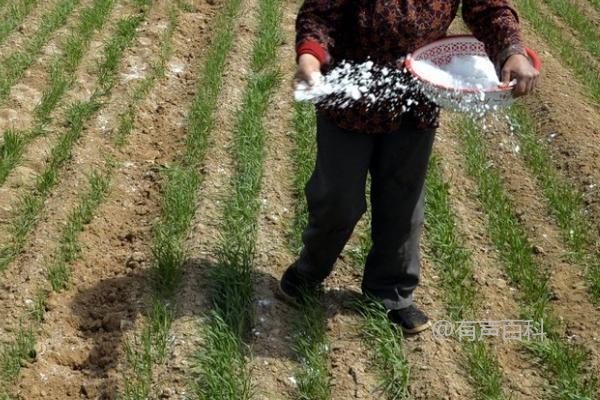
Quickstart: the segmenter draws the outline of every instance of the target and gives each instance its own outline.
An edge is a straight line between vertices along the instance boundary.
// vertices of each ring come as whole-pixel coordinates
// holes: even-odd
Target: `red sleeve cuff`
[[[318,42],[314,41],[304,41],[297,46],[296,50],[297,58],[303,54],[310,54],[317,58],[321,65],[325,65],[329,60],[329,56],[327,52]]]

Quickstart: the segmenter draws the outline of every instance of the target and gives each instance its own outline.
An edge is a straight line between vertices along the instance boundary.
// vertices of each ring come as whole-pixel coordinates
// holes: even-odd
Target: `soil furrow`
[[[518,319],[519,314],[518,305],[514,298],[515,289],[510,284],[507,277],[498,266],[500,262],[493,250],[493,246],[487,237],[484,212],[474,197],[476,186],[460,166],[463,162],[461,156],[457,151],[459,144],[449,128],[451,116],[444,113],[442,127],[434,150],[443,157],[441,164],[445,179],[449,183],[451,198],[459,226],[464,234],[473,258],[474,272],[474,279],[477,284],[476,293],[482,301],[478,314],[478,319],[503,320]],[[543,385],[547,383],[533,361],[519,344],[508,342],[500,342],[494,346],[505,380],[506,393],[511,393],[516,398],[544,398]]]
[[[362,275],[354,265],[343,254],[337,261],[335,270],[325,282],[326,295],[327,329],[327,334],[330,345],[330,356],[329,368],[332,378],[331,399],[338,399],[361,398],[365,399],[385,397],[379,386],[380,378],[371,367],[371,357],[370,350],[365,347],[360,330],[362,316],[358,315],[352,302],[361,296],[360,284]]]
[[[522,100],[535,116],[537,130],[540,135],[540,140],[547,142],[547,146],[558,169],[576,184],[578,189],[583,193],[585,203],[590,210],[590,215],[596,227],[600,227],[600,113],[588,97],[584,88],[574,75],[544,42],[537,37],[528,23],[524,21],[524,34],[527,45],[540,54],[543,62],[542,75],[536,90],[532,95]]]
[[[594,24],[600,28],[600,9],[595,8],[590,2],[589,0],[568,0],[572,5],[583,11]]]
[[[541,12],[546,18],[551,19],[558,28],[563,36],[563,39],[569,41],[576,49],[583,59],[584,58],[589,65],[594,67],[596,71],[600,71],[600,54],[597,45],[588,39],[588,43],[586,43],[585,32],[585,28],[581,28],[577,23],[570,20],[571,15],[563,15],[560,11],[556,12],[552,2],[554,0],[543,0],[538,5]],[[596,33],[589,29],[588,36]],[[591,23],[591,18],[587,15],[582,15],[588,19]],[[594,39],[598,38],[595,34]],[[593,29],[594,26],[589,27]]]
[[[467,374],[461,366],[466,361],[460,345],[455,341],[436,338],[430,331],[405,339],[408,363],[411,367],[411,374],[410,393],[417,399],[473,398],[473,390],[469,383]],[[440,285],[431,261],[430,262],[425,255],[422,260],[421,283],[419,287],[415,292],[415,301],[431,319],[433,323],[440,320],[449,320],[443,301]]]
[[[77,24],[81,11],[87,7],[91,2],[91,0],[87,0],[81,2],[78,6],[69,16],[66,24],[55,32],[53,36],[50,40],[44,47],[41,54],[25,72],[20,82],[13,86],[9,95],[3,102],[0,108],[0,132],[4,132],[8,129],[13,129],[19,131],[31,128],[33,123],[33,110],[40,100],[43,92],[47,85],[47,67],[53,57],[62,52],[62,47],[67,34],[72,27]]]
[[[190,259],[184,265],[182,284],[176,294],[177,314],[171,329],[172,344],[165,364],[157,368],[155,381],[159,384],[164,394],[173,397],[183,395],[187,391],[193,362],[193,352],[201,346],[198,334],[198,325],[203,323],[205,314],[212,306],[209,296],[210,269],[217,265],[213,252],[219,237],[219,219],[222,213],[221,200],[230,190],[228,183],[232,174],[233,165],[228,148],[231,144],[235,116],[234,111],[238,109],[242,101],[242,97],[249,70],[250,53],[256,30],[256,0],[247,0],[243,3],[236,29],[236,38],[223,74],[226,79],[218,100],[219,106],[215,112],[215,122],[209,138],[210,144],[204,161],[201,168],[202,180],[198,195],[197,213],[187,244]]]
[[[96,83],[95,67],[101,58],[104,44],[115,32],[117,20],[123,15],[131,14],[132,9],[123,3],[119,3],[114,6],[113,11],[103,30],[95,34],[81,63],[75,75],[75,82],[69,91],[64,95],[60,106],[55,109],[51,116],[52,120],[46,128],[47,134],[39,137],[30,142],[25,150],[22,161],[7,178],[4,184],[0,189],[0,239],[7,238],[11,219],[19,211],[19,199],[21,195],[31,190],[36,183],[37,175],[46,165],[53,147],[63,133],[65,112],[66,106],[80,100],[88,100]],[[40,94],[42,89],[38,89]]]
[[[600,370],[600,308],[591,303],[585,280],[584,267],[569,260],[559,231],[542,200],[543,196],[535,181],[528,172],[522,160],[515,152],[517,145],[515,138],[511,137],[500,126],[500,130],[489,135],[490,146],[498,150],[490,153],[494,163],[501,172],[504,186],[514,202],[516,211],[521,221],[528,229],[528,234],[537,254],[537,260],[550,274],[550,285],[553,295],[552,305],[564,325],[564,335],[574,342],[581,344],[592,351],[590,359],[595,367]]]
[[[37,4],[23,7],[23,4],[32,3],[31,1],[24,1],[20,0],[11,2],[8,6],[6,11],[2,16],[3,25],[9,21],[5,19],[14,14],[13,8],[17,7],[22,10],[19,14],[23,15],[23,19],[18,24],[14,25],[10,23],[4,26],[0,33],[0,58],[3,58],[17,48],[21,47],[22,43],[35,34],[39,28],[39,24],[43,16],[50,9],[58,2],[58,0],[46,1],[36,1]],[[25,15],[20,13],[26,11]]]
[[[260,197],[262,204],[258,225],[255,289],[256,293],[256,305],[255,310],[257,318],[252,345],[253,360],[252,365],[253,379],[257,386],[257,400],[292,398],[295,384],[294,374],[297,367],[293,350],[294,341],[293,320],[295,311],[274,297],[274,291],[283,272],[294,260],[289,250],[289,240],[290,224],[293,218],[294,205],[292,184],[294,172],[291,154],[294,144],[288,133],[292,126],[293,107],[290,85],[295,66],[295,53],[294,46],[295,36],[294,23],[299,5],[297,2],[285,2],[282,17],[282,29],[284,37],[284,44],[279,51],[279,64],[282,65],[283,83],[273,97],[272,105],[266,117],[265,125],[269,135],[266,144],[262,190]]]
[[[18,316],[22,315],[26,305],[22,299],[31,299],[39,288],[45,286],[39,284],[45,281],[46,273],[44,266],[47,257],[52,249],[56,248],[62,225],[70,211],[69,205],[73,205],[78,195],[87,185],[87,175],[93,167],[101,166],[105,160],[102,156],[93,158],[94,164],[87,165],[86,159],[80,159],[80,152],[99,151],[97,144],[89,148],[79,145],[80,150],[75,150],[72,164],[68,165],[65,171],[64,184],[58,188],[48,199],[46,209],[40,217],[40,224],[25,246],[26,250],[2,276],[10,274],[11,278],[3,283],[2,296],[6,295],[8,301],[0,300],[0,309],[15,318],[3,321],[3,329],[10,330],[18,320]],[[10,192],[11,210],[19,211],[19,191]],[[31,171],[32,186],[35,181],[35,173]],[[35,162],[44,163],[46,157],[41,157]],[[9,183],[6,188],[14,188]]]
[[[142,127],[134,132],[130,139],[131,144],[117,154],[117,159],[123,163],[114,174],[114,186],[110,197],[100,210],[99,215],[81,236],[84,249],[82,257],[73,267],[73,289],[60,296],[50,298],[50,308],[44,328],[48,335],[40,345],[46,350],[28,372],[20,386],[26,399],[43,395],[34,391],[43,388],[39,379],[51,380],[51,399],[78,398],[84,391],[89,398],[113,395],[120,379],[115,372],[120,360],[122,335],[134,325],[139,314],[145,310],[144,297],[147,290],[145,267],[149,251],[148,244],[151,240],[151,226],[158,213],[159,205],[158,168],[171,160],[183,135],[183,119],[182,110],[190,101],[189,83],[193,78],[190,65],[201,51],[207,32],[206,25],[208,12],[192,15],[176,35],[175,58],[181,60],[176,73],[170,75],[168,81],[160,83],[141,107],[139,120]],[[139,46],[140,51],[147,50],[150,43],[155,48],[162,21],[166,20],[165,7],[159,7],[164,13],[150,12],[150,22],[142,31]],[[110,150],[110,146],[100,140],[104,135],[101,129],[90,127],[94,132],[82,143],[81,150],[96,146],[101,149],[94,156],[102,158],[101,150]],[[189,37],[198,38],[190,44]],[[96,163],[97,158],[85,162]]]

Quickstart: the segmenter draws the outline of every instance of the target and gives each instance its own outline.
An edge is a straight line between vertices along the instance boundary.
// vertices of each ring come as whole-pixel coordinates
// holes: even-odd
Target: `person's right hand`
[[[295,89],[300,82],[306,82],[309,86],[313,86],[316,82],[314,81],[313,77],[315,73],[320,73],[321,66],[319,61],[315,56],[306,53],[301,55],[298,60],[298,67],[295,75],[293,81],[293,86]]]

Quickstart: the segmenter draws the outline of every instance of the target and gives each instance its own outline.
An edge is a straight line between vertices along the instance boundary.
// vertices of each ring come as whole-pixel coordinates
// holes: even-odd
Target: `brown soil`
[[[53,211],[65,206],[61,199],[70,198],[69,187],[82,180],[91,165],[98,164],[110,150],[122,164],[114,173],[111,194],[99,210],[98,215],[80,236],[83,249],[82,259],[73,265],[73,288],[61,294],[52,295],[43,329],[45,333],[39,344],[40,351],[37,360],[24,370],[17,389],[19,396],[26,399],[113,398],[122,380],[117,372],[122,362],[122,347],[125,333],[141,326],[142,314],[147,308],[148,292],[147,269],[149,262],[149,245],[152,240],[151,227],[158,215],[160,198],[158,168],[171,160],[180,148],[183,135],[182,120],[193,94],[194,67],[207,39],[206,23],[213,14],[211,5],[205,5],[198,13],[182,15],[180,27],[174,38],[175,59],[180,60],[184,70],[161,81],[142,105],[135,129],[130,138],[130,143],[121,152],[113,148],[105,132],[92,124],[76,148],[73,162],[58,190],[48,204],[48,222],[42,222],[40,230],[60,223],[60,219],[54,220]],[[147,53],[149,43],[152,54],[156,55],[160,31],[166,27],[166,2],[159,2],[149,16],[149,23],[140,28],[140,39],[128,56],[137,57]],[[119,99],[125,96],[128,86],[124,83],[118,83],[107,110],[118,113]],[[23,259],[40,253],[27,250]],[[191,36],[196,39],[192,44],[188,40]],[[37,284],[43,284],[38,277]]]
[[[594,105],[585,94],[585,90],[574,75],[545,43],[534,35],[528,23],[524,22],[525,38],[529,46],[539,53],[543,62],[541,78],[536,92],[523,100],[534,115],[540,139],[546,143],[556,167],[571,181],[576,183],[576,188],[583,193],[585,204],[590,211],[593,226],[599,230],[595,233],[600,234],[600,118],[599,105]]]
[[[19,211],[19,196],[32,189],[35,184],[37,176],[44,168],[50,155],[51,150],[64,130],[64,115],[66,105],[72,104],[78,95],[85,92],[89,96],[96,82],[95,74],[92,68],[100,59],[105,42],[114,32],[116,22],[123,15],[131,14],[131,9],[120,4],[115,4],[113,11],[103,30],[95,35],[76,73],[75,79],[77,83],[64,95],[63,99],[51,115],[53,120],[46,129],[48,133],[36,139],[27,146],[24,152],[21,163],[12,171],[0,189],[0,238],[7,237],[10,219]],[[46,79],[23,80],[34,92],[40,95],[47,87]],[[31,114],[20,108],[18,112],[27,115]],[[35,69],[40,67],[43,71],[43,66],[35,65]],[[80,85],[79,82],[85,82],[85,86]],[[33,127],[30,122],[27,128]],[[39,75],[43,75],[42,70]]]
[[[0,46],[0,58],[3,59],[14,51],[17,50],[21,50],[25,44],[29,42],[29,39],[35,36],[39,29],[42,17],[47,14],[60,2],[57,0],[52,0],[50,1],[39,1],[38,3],[16,28],[12,31],[6,39]],[[90,0],[83,0],[82,4]],[[81,4],[77,7],[80,8]]]
[[[294,20],[299,5],[297,1],[284,2],[281,25],[285,40],[279,51],[278,60],[284,74],[278,90],[273,97],[269,110],[265,118],[265,125],[267,133],[263,178],[260,198],[262,205],[258,228],[255,288],[257,298],[255,309],[257,318],[252,345],[253,358],[252,363],[254,381],[257,387],[258,400],[294,398],[294,376],[299,367],[293,348],[295,337],[293,318],[298,314],[295,310],[274,297],[274,289],[284,269],[294,261],[289,249],[290,222],[293,218],[293,190],[291,177],[295,174],[291,154],[294,144],[288,133],[292,128],[293,107],[292,107],[290,82],[294,72]]]
[[[194,352],[201,348],[201,335],[202,323],[212,305],[208,296],[209,272],[216,264],[214,251],[219,239],[219,222],[222,209],[220,202],[230,191],[229,182],[232,172],[232,162],[228,149],[232,139],[235,112],[240,106],[247,76],[249,72],[249,59],[257,24],[255,12],[256,4],[255,0],[245,0],[242,5],[242,10],[236,28],[236,39],[224,72],[224,85],[219,98],[214,125],[209,138],[209,148],[201,169],[202,175],[201,186],[198,195],[198,206],[193,227],[187,242],[190,258],[186,264],[181,287],[176,298],[177,308],[177,317],[172,326],[171,333],[174,341],[165,365],[157,368],[155,381],[159,382],[160,392],[168,398],[178,398],[189,388],[188,381],[191,377],[192,359]]]
[[[570,3],[575,7],[576,7],[582,11],[596,27],[600,28],[600,13],[591,3],[591,1],[585,0],[570,0]]]
[[[477,319],[503,320],[518,319],[518,306],[515,300],[516,289],[510,285],[508,278],[500,266],[501,262],[498,258],[488,237],[485,226],[485,213],[475,196],[476,184],[466,174],[463,165],[463,158],[459,151],[460,145],[455,135],[452,134],[450,115],[445,112],[434,150],[441,156],[441,163],[444,179],[449,185],[450,197],[457,220],[457,224],[465,239],[473,261],[474,277],[480,307],[477,311]],[[503,372],[505,393],[511,394],[516,398],[544,398],[543,385],[546,383],[541,376],[541,372],[521,346],[509,342],[494,343],[493,347]]]
[[[26,365],[15,391],[21,399],[113,398],[122,384],[124,364],[123,344],[140,333],[151,292],[148,280],[152,227],[160,213],[160,166],[173,162],[183,149],[185,115],[193,96],[198,70],[212,33],[209,24],[218,5],[211,0],[188,1],[198,12],[180,14],[180,26],[174,37],[174,52],[166,75],[142,104],[128,145],[119,151],[110,142],[118,114],[128,102],[131,85],[148,72],[151,60],[158,54],[159,35],[167,26],[166,8],[170,1],[158,1],[119,70],[119,81],[106,105],[92,120],[74,150],[73,160],[62,172],[61,184],[48,200],[38,228],[29,239],[25,250],[3,275],[0,290],[1,340],[7,339],[38,289],[48,287],[45,274],[47,259],[57,246],[64,220],[87,187],[86,176],[93,168],[103,168],[104,156],[112,152],[121,164],[114,170],[111,193],[80,237],[84,254],[72,267],[74,284],[68,291],[51,295],[35,362]],[[298,2],[285,2],[283,23],[285,42],[278,53],[284,76],[265,121],[268,131],[256,260],[256,321],[251,363],[258,400],[294,398],[293,377],[298,366],[293,350],[293,319],[297,312],[273,297],[273,286],[293,259],[287,241],[293,214],[291,121],[292,109],[288,83],[293,71],[293,24]],[[187,394],[193,351],[202,346],[199,327],[210,304],[207,297],[208,272],[215,263],[213,252],[218,236],[222,197],[228,193],[233,164],[228,152],[235,113],[240,105],[248,71],[248,56],[256,30],[256,0],[245,0],[237,29],[238,36],[225,73],[225,80],[203,174],[198,212],[188,243],[192,254],[185,270],[184,283],[177,296],[177,317],[171,332],[172,344],[165,364],[155,368],[155,392],[162,398],[179,398]],[[542,140],[557,133],[548,144],[555,163],[582,190],[595,222],[600,220],[600,195],[598,166],[600,116],[572,75],[524,23],[529,46],[539,51],[544,61],[544,77],[536,94],[524,101],[536,114]],[[541,192],[509,145],[499,146],[507,137],[498,134],[489,138],[495,163],[501,168],[506,186],[535,245],[539,247],[538,261],[551,272],[555,311],[564,318],[565,333],[591,350],[598,368],[599,344],[597,318],[599,310],[591,305],[584,287],[580,268],[566,262],[562,241],[541,200]],[[516,291],[508,282],[485,231],[485,214],[475,197],[475,184],[465,175],[456,135],[451,133],[446,115],[435,149],[443,158],[444,177],[449,183],[458,222],[473,256],[481,319],[512,319],[517,317]],[[334,274],[326,282],[327,330],[331,344],[330,361],[333,399],[380,398],[378,380],[360,336],[360,319],[344,303],[359,292],[361,273],[342,255]],[[464,366],[464,353],[458,341],[436,339],[427,332],[405,339],[405,350],[411,369],[411,394],[418,399],[467,399],[475,396]],[[57,111],[50,135],[35,141],[26,151],[26,159],[0,190],[0,241],[6,238],[6,225],[14,211],[18,195],[28,190],[45,163],[49,150],[62,130],[62,111]],[[538,367],[521,346],[493,341],[492,346],[503,370],[505,392],[516,399],[546,398],[545,382]],[[43,64],[59,46],[66,27],[50,43],[0,111],[0,129],[9,126],[11,117],[19,117],[19,127],[30,127],[32,107],[46,85]],[[117,18],[132,11],[128,6],[117,5],[106,28],[96,35],[64,103],[88,98],[95,81],[94,63]],[[415,294],[416,301],[435,321],[448,318],[436,266],[425,256],[421,284]],[[22,31],[13,35],[0,49],[1,55],[21,44],[25,36],[33,34],[40,14],[56,2],[46,2],[27,19]],[[72,26],[78,13],[74,13],[67,26]],[[90,3],[84,0],[78,10]]]
[[[491,148],[498,149],[492,153],[492,159],[502,173],[503,183],[515,205],[516,211],[521,221],[528,229],[529,238],[537,253],[536,260],[550,275],[550,287],[554,296],[552,305],[564,324],[564,338],[583,345],[591,351],[591,360],[597,370],[600,366],[600,335],[600,307],[593,305],[585,283],[584,267],[569,262],[560,233],[555,223],[548,215],[547,209],[542,201],[543,195],[526,169],[521,159],[514,151],[516,144],[505,132],[501,130],[488,135]]]
[[[20,82],[13,86],[9,95],[2,103],[2,107],[0,107],[0,130],[3,131],[7,129],[24,130],[32,128],[33,118],[32,111],[39,102],[43,92],[47,85],[47,68],[53,58],[62,52],[62,47],[67,34],[72,29],[78,24],[81,11],[85,9],[90,5],[91,1],[82,1],[71,13],[68,17],[65,25],[56,31],[46,45],[42,50],[41,54],[25,72]],[[47,8],[46,12],[57,2],[49,2],[40,8]],[[18,50],[22,50],[20,45]],[[24,32],[21,36],[25,36]],[[0,53],[3,55],[8,53]]]

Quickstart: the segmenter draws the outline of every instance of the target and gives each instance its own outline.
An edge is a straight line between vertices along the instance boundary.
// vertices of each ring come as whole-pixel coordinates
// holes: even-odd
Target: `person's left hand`
[[[507,59],[504,64],[501,71],[501,86],[507,87],[514,78],[517,81],[512,93],[513,93],[513,97],[519,97],[531,93],[536,86],[539,76],[539,72],[534,68],[529,60],[526,56],[519,54],[514,54]]]

